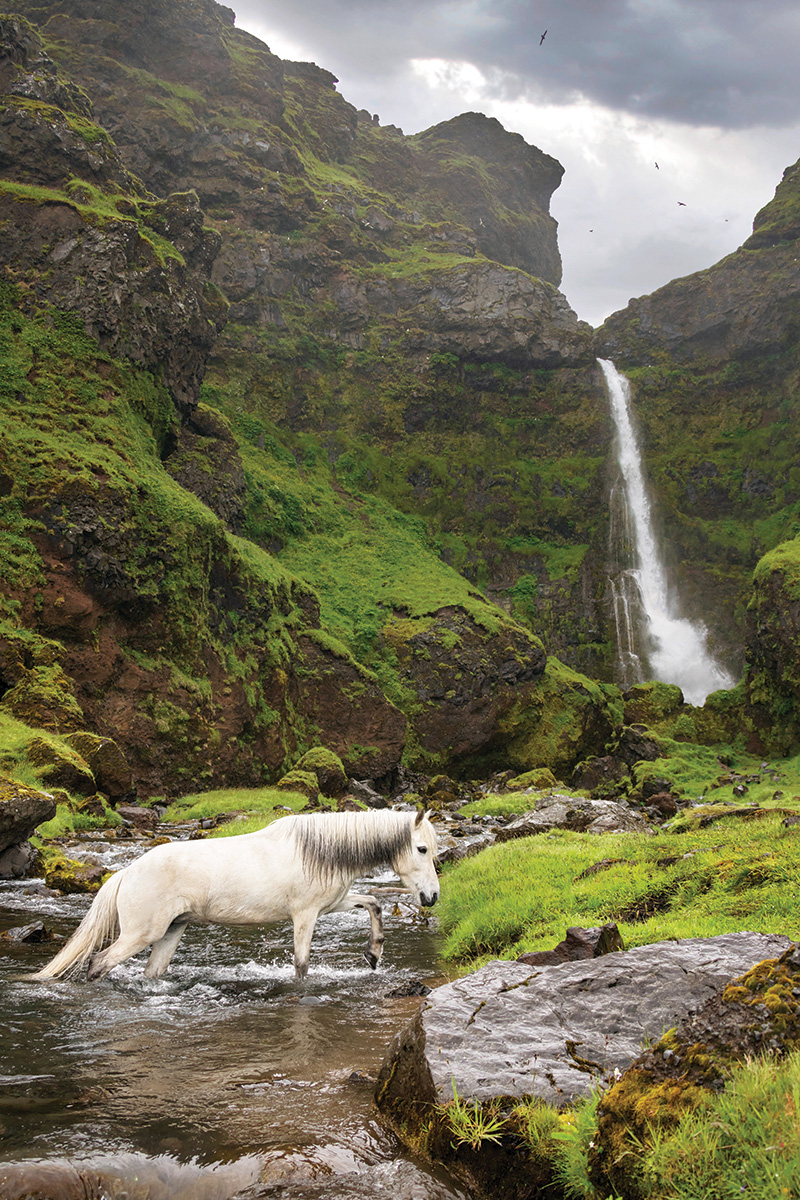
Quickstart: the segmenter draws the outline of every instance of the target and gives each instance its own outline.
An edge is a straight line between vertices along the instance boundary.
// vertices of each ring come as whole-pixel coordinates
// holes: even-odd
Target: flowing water
[[[386,994],[416,978],[438,983],[436,932],[417,918],[412,907],[385,903],[386,948],[382,967],[371,973],[362,959],[368,926],[364,913],[334,914],[320,919],[313,943],[311,970],[304,988],[294,982],[290,925],[261,928],[190,927],[164,979],[147,981],[142,974],[145,956],[128,961],[99,983],[25,983],[18,975],[37,968],[53,954],[53,945],[3,945],[0,963],[3,1027],[0,1056],[0,1198],[16,1196],[21,1167],[66,1160],[95,1179],[99,1197],[225,1199],[255,1181],[283,1196],[355,1197],[367,1180],[374,1196],[443,1198],[463,1195],[453,1184],[405,1158],[397,1142],[377,1124],[372,1106],[372,1081],[392,1037],[412,1016],[420,1000],[391,998]],[[0,930],[40,920],[59,934],[69,934],[88,906],[89,897],[29,896],[30,881],[0,884]],[[119,865],[119,846],[98,838],[91,847],[106,865]]]
[[[600,359],[615,427],[619,475],[611,494],[611,537],[617,563],[609,578],[616,626],[620,681],[624,687],[651,678],[680,686],[688,703],[701,705],[711,691],[734,686],[734,679],[707,649],[707,628],[700,622],[685,619],[670,585],[653,526],[652,515],[639,446],[633,424],[628,381],[609,360]]]

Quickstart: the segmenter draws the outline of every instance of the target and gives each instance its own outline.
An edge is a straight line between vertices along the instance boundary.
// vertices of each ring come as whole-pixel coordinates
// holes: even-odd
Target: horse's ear
[[[430,818],[432,814],[433,810],[426,811],[424,808],[420,807],[417,812],[417,815],[414,824],[414,828],[419,827],[426,818]]]

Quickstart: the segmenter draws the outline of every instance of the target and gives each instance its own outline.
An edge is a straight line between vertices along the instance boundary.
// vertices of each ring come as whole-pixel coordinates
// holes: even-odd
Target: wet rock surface
[[[646,1038],[659,1038],[664,1030],[701,1005],[738,974],[770,956],[782,953],[791,944],[789,938],[749,933],[648,945],[586,961],[532,968],[522,963],[494,962],[464,978],[433,990],[411,1023],[394,1040],[380,1073],[376,1093],[377,1106],[391,1123],[393,1112],[415,1110],[421,1115],[430,1103],[443,1103],[452,1096],[453,1082],[461,1098],[483,1101],[493,1097],[532,1095],[559,1107],[589,1093],[593,1085],[625,1070],[637,1057]]]

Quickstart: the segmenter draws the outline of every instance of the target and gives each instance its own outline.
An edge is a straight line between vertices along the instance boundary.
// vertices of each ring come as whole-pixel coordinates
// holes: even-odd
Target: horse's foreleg
[[[383,930],[381,908],[374,896],[351,892],[331,911],[338,912],[351,911],[356,908],[363,908],[368,912],[370,920],[370,935],[364,955],[368,964],[372,969],[376,969],[383,953],[385,939]]]
[[[294,933],[294,961],[296,978],[303,981],[307,974],[309,965],[311,942],[319,910],[314,910],[295,915],[293,919]]]
[[[153,944],[144,975],[149,978],[159,978],[165,973],[189,921],[176,919],[172,923],[162,938]]]

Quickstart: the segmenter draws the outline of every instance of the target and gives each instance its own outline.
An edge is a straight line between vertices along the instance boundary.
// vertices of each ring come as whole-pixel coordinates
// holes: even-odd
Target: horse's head
[[[436,834],[426,814],[420,809],[411,829],[410,845],[396,857],[392,865],[404,884],[413,890],[418,903],[425,907],[431,907],[439,897],[439,883],[435,867],[437,844]]]

